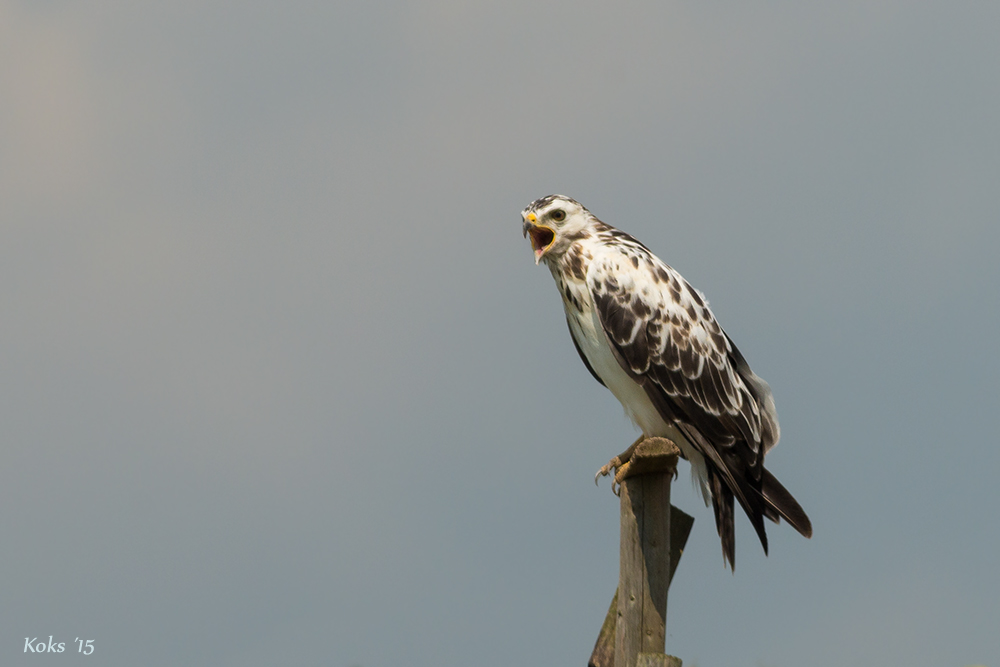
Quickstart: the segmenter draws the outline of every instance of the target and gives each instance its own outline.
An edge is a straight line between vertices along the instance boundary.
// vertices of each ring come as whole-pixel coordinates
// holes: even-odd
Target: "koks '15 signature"
[[[24,653],[63,653],[65,650],[65,642],[54,642],[54,637],[49,635],[48,642],[34,638],[25,637]],[[95,648],[93,644],[94,640],[84,640],[76,637],[75,642],[79,644],[78,649],[78,653],[85,655],[89,655],[93,653]]]

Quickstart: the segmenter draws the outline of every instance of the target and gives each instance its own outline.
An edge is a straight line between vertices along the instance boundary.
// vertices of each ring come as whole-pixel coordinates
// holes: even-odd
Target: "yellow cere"
[[[534,213],[530,213],[526,216],[528,221],[533,223],[537,221],[537,217]]]

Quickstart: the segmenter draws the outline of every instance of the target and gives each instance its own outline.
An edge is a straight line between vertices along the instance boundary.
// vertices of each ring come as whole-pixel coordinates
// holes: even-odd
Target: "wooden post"
[[[651,438],[641,442],[635,450],[621,485],[621,529],[619,586],[589,662],[590,667],[681,667],[680,659],[665,654],[667,591],[694,519],[670,505],[670,484],[675,473],[679,451],[671,440]]]
[[[663,653],[665,646],[666,610],[669,567],[670,499],[671,471],[634,476],[622,481],[620,492],[621,519],[620,569],[615,657],[615,667],[636,667],[639,653]]]

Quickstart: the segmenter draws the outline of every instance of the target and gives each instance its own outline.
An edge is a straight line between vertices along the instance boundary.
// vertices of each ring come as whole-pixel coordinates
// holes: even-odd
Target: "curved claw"
[[[615,457],[599,469],[595,475],[595,485],[599,485],[598,482],[599,478],[603,476],[608,476],[617,471],[622,465],[620,457]],[[612,485],[612,491],[619,496],[619,492],[616,488],[616,483],[619,488],[621,484],[613,480]]]

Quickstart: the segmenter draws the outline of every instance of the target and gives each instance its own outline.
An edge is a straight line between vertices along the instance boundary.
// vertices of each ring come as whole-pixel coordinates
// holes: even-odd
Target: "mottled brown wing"
[[[588,272],[587,280],[604,332],[622,367],[640,384],[665,419],[674,423],[706,458],[716,518],[726,557],[734,562],[733,497],[740,501],[767,551],[767,540],[762,518],[772,515],[761,493],[763,466],[762,418],[758,403],[737,368],[743,360],[714,317],[705,300],[678,273],[641,247],[626,247],[595,259]]]
[[[594,261],[588,272],[588,285],[606,335],[624,361],[623,366],[633,377],[642,377],[656,384],[683,409],[682,413],[717,447],[731,447],[743,440],[749,450],[750,464],[755,467],[760,458],[762,436],[761,415],[757,402],[736,368],[736,360],[744,361],[716,320],[703,297],[676,272],[646,251],[636,266],[627,254],[610,253]]]

